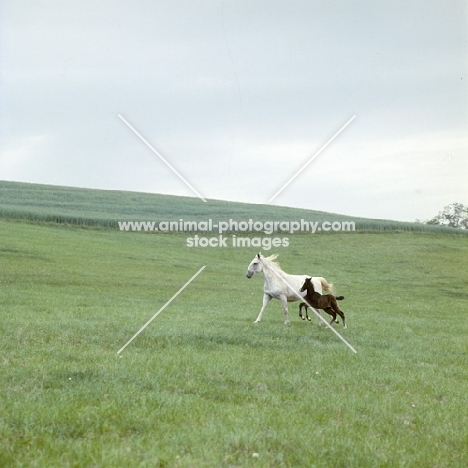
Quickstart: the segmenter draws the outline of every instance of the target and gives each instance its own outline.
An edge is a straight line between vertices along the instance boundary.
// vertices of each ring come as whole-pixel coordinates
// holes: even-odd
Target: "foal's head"
[[[303,285],[300,290],[300,292],[309,291],[310,288],[314,293],[315,291],[315,290],[313,286],[312,279],[311,277],[307,277]]]

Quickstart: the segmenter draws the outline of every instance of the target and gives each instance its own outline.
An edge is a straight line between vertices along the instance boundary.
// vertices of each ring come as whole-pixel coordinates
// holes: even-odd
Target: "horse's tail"
[[[336,300],[341,300],[345,299],[344,296],[340,296],[336,297]]]
[[[320,280],[323,290],[328,292],[329,293],[333,294],[334,292],[332,283],[328,283],[325,279],[326,278],[321,277]]]

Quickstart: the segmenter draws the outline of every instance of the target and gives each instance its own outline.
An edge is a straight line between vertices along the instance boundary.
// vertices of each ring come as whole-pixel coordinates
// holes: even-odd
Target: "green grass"
[[[225,467],[229,466],[294,467],[468,467],[467,365],[468,307],[467,237],[425,233],[357,233],[290,236],[290,247],[275,250],[285,271],[326,276],[346,298],[342,304],[350,328],[336,328],[359,351],[355,356],[334,334],[313,322],[299,321],[296,302],[290,306],[291,325],[285,327],[280,303],[272,300],[260,324],[253,324],[261,306],[263,279],[258,275],[249,280],[244,275],[256,249],[215,248],[191,249],[185,246],[186,235],[131,233],[1,220],[0,225],[0,467]],[[117,350],[204,264],[207,268],[118,357]]]
[[[24,220],[34,222],[113,228],[118,228],[118,221],[178,221],[182,218],[186,221],[206,221],[209,217],[215,221],[227,221],[231,218],[238,222],[250,219],[257,221],[299,221],[303,219],[316,222],[353,221],[358,231],[391,231],[398,230],[416,232],[448,233],[462,235],[468,235],[467,231],[440,226],[387,220],[360,218],[318,211],[270,205],[256,205],[216,200],[211,200],[207,203],[201,203],[198,198],[143,193],[103,190],[96,190],[14,182],[0,181],[0,218]]]

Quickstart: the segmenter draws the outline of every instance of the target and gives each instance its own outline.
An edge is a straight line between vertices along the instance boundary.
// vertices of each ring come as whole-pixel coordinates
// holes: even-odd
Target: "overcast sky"
[[[272,203],[367,217],[403,220],[429,219],[450,202],[468,203],[468,34],[466,1],[244,1],[172,0],[162,1],[0,0],[0,180],[196,196],[117,116],[121,113],[205,199],[216,199],[264,203],[353,116],[357,117]]]

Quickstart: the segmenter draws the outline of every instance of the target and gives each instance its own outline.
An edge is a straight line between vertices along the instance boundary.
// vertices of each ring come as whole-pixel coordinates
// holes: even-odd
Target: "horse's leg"
[[[261,321],[263,313],[268,304],[272,297],[265,293],[263,299],[263,304],[258,316],[254,323],[257,323]]]
[[[308,313],[308,306],[306,306],[306,317],[308,321],[311,321],[311,318],[309,318]]]
[[[282,295],[281,294],[280,298],[285,316],[285,324],[289,324],[290,323],[289,319],[287,301],[286,296]]]
[[[322,320],[321,317],[320,319],[321,315],[320,309],[314,307],[314,309],[318,315],[319,326],[322,326]]]
[[[318,307],[314,307],[319,316],[319,326],[322,326],[322,320],[320,317],[322,317],[321,312],[321,310],[325,310],[326,312],[325,305],[323,302],[323,295],[322,298],[320,294],[315,294],[315,303],[316,303]]]

